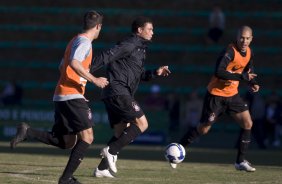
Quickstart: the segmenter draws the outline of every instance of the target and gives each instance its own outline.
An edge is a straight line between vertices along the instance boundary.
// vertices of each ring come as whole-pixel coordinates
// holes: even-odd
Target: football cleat
[[[71,177],[66,179],[60,178],[58,184],[81,184],[75,177]]]
[[[111,174],[111,172],[107,169],[103,170],[99,170],[97,167],[94,171],[93,176],[99,178],[104,178],[102,177],[109,178],[115,178],[115,176]]]
[[[27,131],[30,127],[29,125],[23,122],[24,123],[19,124],[17,128],[17,131],[15,137],[11,140],[10,145],[11,149],[14,149],[18,143],[23,141],[26,140],[27,136]]]
[[[109,153],[109,146],[104,148],[103,148],[101,152],[101,156],[107,160],[109,167],[112,172],[117,173],[116,163],[117,159],[117,155],[113,155]]]
[[[257,170],[253,167],[251,165],[248,161],[244,160],[243,162],[239,163],[235,163],[235,165],[234,165],[237,170],[251,172],[253,172]]]

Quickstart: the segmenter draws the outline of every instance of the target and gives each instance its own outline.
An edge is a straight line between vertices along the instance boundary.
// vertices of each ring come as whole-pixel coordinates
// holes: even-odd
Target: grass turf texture
[[[81,183],[88,184],[92,183],[99,184],[173,184],[216,184],[227,183],[231,184],[244,183],[262,184],[275,183],[281,183],[282,179],[282,150],[250,150],[247,156],[257,169],[253,174],[235,170],[233,165],[237,150],[231,149],[189,148],[184,162],[178,165],[177,169],[171,169],[164,157],[164,147],[160,146],[139,146],[131,145],[127,147],[121,152],[117,163],[118,169],[117,178],[113,179],[92,177],[93,168],[97,166],[100,160],[99,156],[99,152],[102,146],[93,144],[87,154],[75,175]],[[22,143],[14,150],[9,150],[9,142],[0,142],[0,183],[7,184],[39,184],[56,183],[62,172],[68,159],[69,150],[62,150],[38,143]]]

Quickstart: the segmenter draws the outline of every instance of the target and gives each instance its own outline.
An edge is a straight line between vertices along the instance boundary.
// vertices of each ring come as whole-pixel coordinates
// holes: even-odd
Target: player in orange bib
[[[57,84],[53,98],[55,109],[55,122],[51,132],[47,132],[31,128],[27,123],[21,123],[18,127],[16,135],[10,142],[11,148],[15,148],[18,143],[27,139],[35,139],[49,145],[52,145],[64,149],[72,149],[68,162],[62,175],[59,180],[59,184],[78,184],[80,183],[73,175],[83,159],[85,152],[94,139],[92,127],[92,118],[91,111],[84,96],[85,88],[87,81],[92,83],[101,88],[103,88],[108,84],[108,80],[103,77],[96,78],[91,74],[89,72],[92,59],[92,41],[98,38],[102,25],[103,16],[95,11],[89,11],[84,15],[83,28],[83,32],[75,36],[68,44],[59,68],[60,68],[60,78]]]
[[[205,96],[203,109],[200,122],[197,127],[188,131],[182,138],[179,143],[186,146],[192,143],[199,135],[207,134],[211,127],[218,117],[224,113],[226,113],[233,117],[239,124],[242,129],[242,133],[240,136],[240,145],[238,148],[238,152],[235,164],[235,168],[238,170],[242,170],[250,172],[254,172],[256,169],[250,165],[250,163],[244,158],[250,141],[251,130],[253,123],[249,111],[247,103],[242,100],[238,93],[239,81],[245,81],[249,84],[250,88],[253,92],[257,92],[259,90],[259,86],[255,80],[256,75],[253,69],[253,56],[252,51],[249,46],[253,37],[251,28],[247,26],[243,26],[238,30],[236,42],[229,45],[220,55],[217,61],[214,74],[207,88],[207,92]],[[176,164],[171,163],[171,166],[175,168]]]

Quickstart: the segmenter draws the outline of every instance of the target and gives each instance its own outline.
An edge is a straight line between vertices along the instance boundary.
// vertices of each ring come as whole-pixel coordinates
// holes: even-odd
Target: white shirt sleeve
[[[70,61],[75,60],[80,61],[80,62],[84,61],[89,54],[91,49],[92,49],[92,44],[90,40],[87,37],[83,36],[78,36],[73,42],[71,50],[70,59]]]

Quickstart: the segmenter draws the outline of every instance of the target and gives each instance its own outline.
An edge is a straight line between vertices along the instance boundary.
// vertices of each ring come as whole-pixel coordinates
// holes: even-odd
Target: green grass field
[[[104,178],[96,178],[92,177],[93,168],[96,167],[100,160],[99,155],[99,151],[103,146],[93,144],[87,154],[84,160],[74,175],[83,183],[88,184],[94,183],[97,184],[195,184],[211,184],[226,183],[230,184],[245,183],[257,184],[282,183],[282,150],[257,150],[251,149],[248,154],[248,158],[256,166],[257,171],[253,173],[248,173],[240,171],[236,171],[233,166],[236,153],[235,149],[225,149],[189,148],[184,162],[178,165],[177,169],[171,169],[165,160],[163,154],[164,147],[158,146],[139,146],[131,145],[124,149],[119,156],[117,164],[118,168],[117,178],[112,179]],[[38,143],[22,143],[14,150],[9,150],[9,142],[0,142],[0,184],[43,184],[56,183],[61,174],[68,159],[69,150],[61,150]]]

